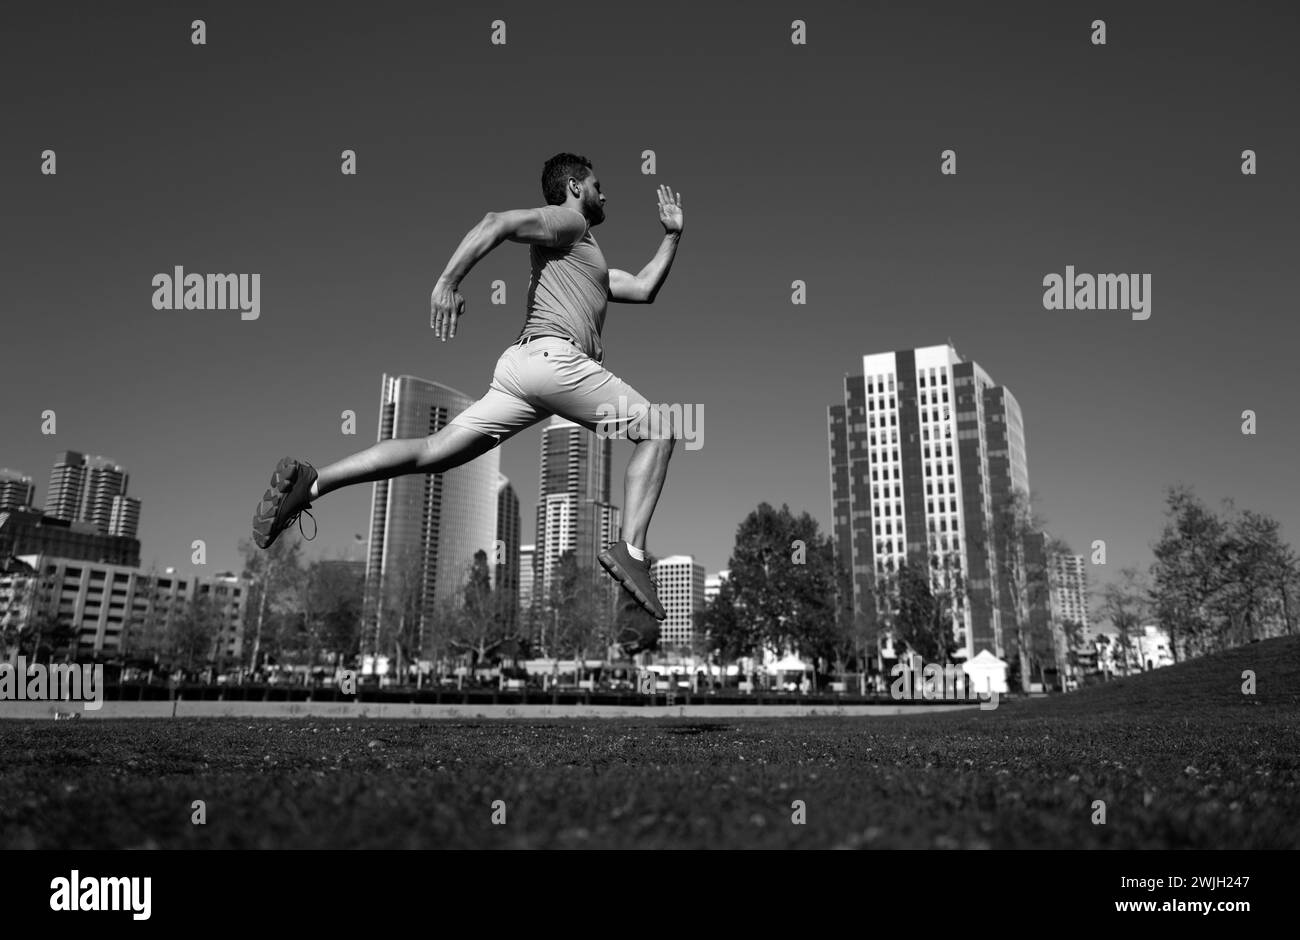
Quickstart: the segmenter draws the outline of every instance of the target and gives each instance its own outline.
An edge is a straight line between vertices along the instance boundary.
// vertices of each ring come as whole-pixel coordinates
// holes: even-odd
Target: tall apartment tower
[[[1053,541],[1047,532],[1035,531],[1026,540],[1026,559],[1028,572],[1034,583],[1029,595],[1030,615],[1030,632],[1026,641],[1028,649],[1044,662],[1053,663],[1058,670],[1065,670],[1072,646],[1067,621],[1073,621],[1081,627],[1081,639],[1087,636],[1088,624],[1086,571],[1083,556],[1054,550]]]
[[[140,514],[140,500],[127,496],[129,476],[125,468],[104,457],[89,457],[78,452],[65,451],[58,456],[52,469],[47,490],[45,515],[71,522],[86,522],[101,534],[131,538],[137,537]]]
[[[497,494],[497,523],[496,546],[500,551],[500,555],[492,560],[494,586],[497,590],[505,592],[507,599],[506,616],[507,626],[513,629],[518,622],[520,575],[520,510],[518,497],[506,476],[499,474]]]
[[[1052,554],[1048,561],[1049,567],[1049,581],[1052,586],[1052,600],[1053,614],[1059,621],[1072,621],[1080,624],[1086,636],[1089,629],[1088,600],[1088,586],[1084,556],[1060,552]]]
[[[534,543],[520,545],[519,556],[519,607],[521,624],[529,623],[528,613],[533,610],[536,604],[535,583],[535,563],[536,547]]]
[[[477,551],[482,550],[491,558],[497,533],[497,510],[499,495],[499,452],[495,449],[466,464],[443,473],[406,475],[374,483],[366,575],[366,626],[362,647],[367,654],[380,648],[380,638],[406,620],[407,629],[417,634],[421,648],[426,647],[437,622],[439,604],[459,598]],[[382,375],[378,439],[417,438],[436,433],[475,400],[449,386],[407,375]]]
[[[31,477],[16,471],[5,468],[0,468],[0,512],[26,508],[30,509],[34,500],[35,490]]]
[[[599,583],[612,582],[599,568],[596,557],[604,547],[618,538],[621,530],[621,513],[610,501],[610,474],[612,439],[601,437],[577,424],[556,416],[551,419],[542,434],[538,506],[536,510],[536,549],[534,595],[539,601],[549,595],[559,559],[567,551],[574,551],[579,571],[599,572]]]
[[[905,563],[930,570],[932,588],[947,588],[954,593],[953,628],[958,657],[971,657],[984,650],[1003,656],[1003,588],[998,577],[993,512],[1013,489],[1028,490],[1023,424],[1018,403],[1007,388],[998,386],[976,362],[963,360],[951,344],[863,356],[862,374],[845,376],[842,402],[828,408],[831,501],[835,553],[847,576],[841,601],[849,614],[874,622],[877,617],[877,578]]]
[[[706,573],[703,565],[696,563],[693,555],[673,555],[655,562],[653,572],[658,596],[668,616],[661,628],[661,646],[674,646],[686,649],[691,649],[696,633],[697,620],[705,605],[706,595]]]
[[[80,520],[80,513],[84,496],[87,469],[85,454],[66,450],[57,456],[49,477],[44,510],[45,515],[71,522]]]

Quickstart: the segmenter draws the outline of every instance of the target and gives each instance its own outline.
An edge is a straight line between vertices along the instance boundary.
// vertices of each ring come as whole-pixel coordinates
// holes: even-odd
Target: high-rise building
[[[848,577],[842,601],[869,623],[878,618],[878,585],[903,563],[929,570],[932,588],[946,590],[953,596],[953,631],[958,657],[971,657],[985,649],[1004,656],[1002,588],[994,543],[994,511],[1014,489],[1028,490],[1023,424],[1018,404],[1007,388],[998,386],[976,362],[963,360],[950,344],[863,356],[863,374],[845,376],[843,402],[828,409],[831,496],[835,554]]]
[[[46,498],[45,514],[53,518],[90,524],[100,534],[133,538],[137,537],[140,515],[140,500],[127,495],[129,476],[125,468],[104,457],[85,455],[71,450],[59,454],[51,471]]]
[[[0,511],[30,509],[34,499],[34,486],[31,477],[7,468],[0,468]]]
[[[579,571],[589,571],[613,604],[613,582],[599,568],[597,557],[600,551],[619,537],[621,522],[620,509],[610,503],[610,472],[612,441],[556,415],[542,431],[538,506],[536,510],[536,548],[534,597],[539,600],[549,595],[560,557],[567,552],[573,552]]]
[[[1071,621],[1080,625],[1084,634],[1089,631],[1088,590],[1084,556],[1058,552],[1052,554],[1048,561],[1053,616],[1060,622]]]
[[[496,448],[470,462],[443,473],[405,475],[374,483],[366,577],[366,628],[362,647],[368,654],[378,649],[383,636],[403,628],[421,648],[426,648],[441,607],[460,598],[477,550],[492,556],[496,537],[500,453]],[[475,400],[445,385],[407,375],[395,376],[382,376],[378,439],[423,438],[440,430]]]
[[[697,618],[705,604],[705,568],[696,563],[693,555],[674,555],[656,561],[653,568],[656,591],[667,615],[661,627],[660,647],[677,647],[689,651],[693,645]]]
[[[519,551],[519,608],[523,623],[527,625],[529,612],[533,611],[536,603],[535,588],[535,544],[521,544]]]
[[[138,498],[118,494],[112,497],[111,508],[108,526],[107,534],[115,536],[134,538],[138,531],[141,502]]]
[[[519,500],[507,477],[499,474],[497,496],[497,544],[500,554],[493,562],[494,588],[505,593],[507,599],[505,613],[507,626],[512,630],[518,622],[520,575],[520,517]]]
[[[45,502],[44,514],[53,518],[75,521],[79,520],[84,497],[87,467],[85,454],[66,450],[57,456],[50,474]]]
[[[1067,672],[1070,653],[1083,645],[1088,633],[1087,584],[1083,556],[1055,550],[1048,532],[1032,532],[1025,542],[1031,632],[1030,648],[1044,662],[1053,662],[1059,672]],[[1071,620],[1081,627],[1077,632],[1066,628]]]
[[[126,496],[129,477],[124,468],[104,458],[94,457],[87,459],[85,489],[79,518],[94,525],[97,530],[108,534],[112,523],[115,498]],[[138,507],[134,515],[138,521]]]

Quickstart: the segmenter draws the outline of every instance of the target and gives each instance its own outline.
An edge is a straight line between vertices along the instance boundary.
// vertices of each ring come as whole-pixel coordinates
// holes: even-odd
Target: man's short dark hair
[[[567,181],[571,176],[581,181],[591,174],[592,162],[584,156],[565,152],[557,154],[548,159],[544,167],[541,180],[544,197],[548,205],[561,205],[565,201]]]

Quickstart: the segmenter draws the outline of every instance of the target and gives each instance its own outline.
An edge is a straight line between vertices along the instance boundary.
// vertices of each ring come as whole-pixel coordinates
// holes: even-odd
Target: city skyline
[[[1094,585],[1151,559],[1165,486],[1186,481],[1212,506],[1227,498],[1278,518],[1293,543],[1300,523],[1289,471],[1298,434],[1288,310],[1300,135],[1279,106],[1296,66],[1275,13],[1242,10],[1227,22],[1195,11],[1125,10],[1104,49],[1086,42],[1087,9],[1015,11],[938,33],[923,10],[879,10],[864,33],[849,14],[814,2],[806,14],[818,56],[799,58],[779,17],[735,18],[692,8],[673,71],[662,76],[663,113],[623,113],[644,76],[626,63],[657,58],[656,14],[634,12],[621,50],[585,49],[594,84],[583,108],[546,107],[511,92],[531,81],[532,52],[567,40],[562,26],[540,9],[512,13],[512,57],[467,41],[428,62],[422,36],[482,31],[472,10],[411,14],[358,35],[343,12],[314,10],[310,25],[286,11],[234,5],[215,17],[207,57],[247,67],[210,69],[166,17],[132,18],[90,8],[77,45],[52,23],[33,22],[2,67],[41,78],[11,108],[13,147],[0,155],[6,210],[0,236],[15,275],[0,286],[8,327],[1,462],[36,477],[64,449],[115,455],[144,503],[142,563],[186,567],[194,538],[207,541],[209,570],[241,570],[236,546],[275,460],[288,453],[323,465],[376,438],[371,397],[376,376],[407,373],[482,395],[494,360],[520,325],[528,261],[520,246],[503,246],[479,263],[463,285],[470,309],[453,347],[434,344],[427,325],[427,294],[455,244],[486,210],[542,204],[536,175],[551,152],[571,149],[592,157],[611,202],[598,233],[611,265],[637,269],[657,240],[653,188],[662,182],[683,193],[686,228],[675,267],[654,307],[612,307],[605,334],[609,366],[654,400],[704,405],[704,447],[676,452],[648,541],[657,554],[692,552],[710,571],[726,567],[737,525],[759,502],[787,503],[832,530],[825,476],[823,406],[866,352],[952,342],[1017,392],[1033,457],[1034,505],[1079,554],[1104,538],[1109,564],[1088,570]],[[260,319],[243,322],[238,312],[155,311],[149,279],[180,264],[189,270],[261,272]],[[1068,269],[1149,272],[1156,299],[1145,322],[1114,311],[1043,309],[1043,277]],[[322,528],[310,555],[346,557],[369,512],[369,487],[329,494],[314,510]],[[449,153],[435,130],[410,119],[410,104],[465,74],[485,75],[456,99],[457,118],[473,153]],[[536,484],[534,427],[500,449],[500,467],[521,494]],[[204,114],[248,146],[237,160],[220,138],[174,134],[159,115]],[[261,87],[279,87],[292,101],[333,101],[327,116],[308,106],[286,113]],[[343,75],[310,47],[342,49],[357,66]],[[59,153],[58,176],[40,177],[36,156],[47,146]],[[1257,177],[1238,170],[1244,148],[1261,154]],[[355,179],[338,173],[344,147],[359,155]],[[861,95],[848,118],[845,93],[889,87],[889,96]],[[958,175],[940,175],[940,153],[955,149]],[[1240,434],[1243,410],[1259,414],[1259,434]],[[631,447],[617,443],[611,470],[620,477]],[[807,283],[807,305],[790,304],[793,280]],[[356,412],[355,437],[340,433],[342,411]],[[57,435],[41,434],[44,411],[58,413]],[[1050,115],[1091,115],[1090,131]],[[505,307],[490,303],[495,279],[508,288]],[[731,101],[737,79],[751,83],[753,97]],[[657,174],[641,174],[644,150],[656,152]],[[533,540],[532,513],[524,506],[522,540]],[[149,54],[121,63],[126,41]],[[118,83],[86,82],[92,73],[114,73]],[[925,58],[903,53],[926,41]]]

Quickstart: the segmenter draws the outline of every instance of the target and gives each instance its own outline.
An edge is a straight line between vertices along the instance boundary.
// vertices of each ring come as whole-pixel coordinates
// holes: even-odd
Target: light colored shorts
[[[647,426],[644,418],[650,407],[648,401],[637,391],[580,350],[568,339],[547,336],[530,339],[510,346],[498,359],[487,394],[449,422],[493,437],[499,444],[524,429],[554,414],[607,437],[626,435],[635,440],[644,436],[636,428]]]

